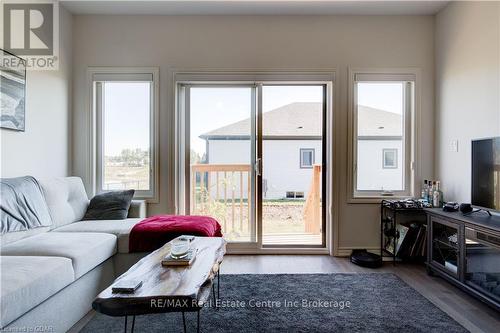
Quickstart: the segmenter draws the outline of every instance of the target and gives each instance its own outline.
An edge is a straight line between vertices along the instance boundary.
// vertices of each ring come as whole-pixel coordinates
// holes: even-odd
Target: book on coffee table
[[[185,256],[178,258],[172,256],[171,253],[164,257],[161,262],[162,266],[187,266],[191,265],[194,260],[195,260],[198,250],[193,248],[189,250]]]
[[[142,285],[142,281],[138,280],[120,280],[122,281],[117,282],[112,285],[112,292],[115,293],[133,293]]]

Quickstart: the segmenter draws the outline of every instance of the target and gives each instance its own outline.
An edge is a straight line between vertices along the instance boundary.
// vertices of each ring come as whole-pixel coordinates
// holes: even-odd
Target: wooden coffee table
[[[219,297],[220,287],[219,269],[224,256],[226,243],[223,238],[205,237],[196,237],[192,242],[192,247],[199,250],[193,263],[189,266],[175,266],[163,267],[160,262],[170,251],[170,242],[143,258],[122,275],[115,280],[115,282],[122,280],[141,280],[143,285],[133,293],[112,293],[112,285],[99,294],[92,304],[93,309],[101,313],[111,316],[120,316],[125,317],[125,333],[127,330],[127,317],[132,315],[132,332],[135,328],[135,315],[172,312],[182,312],[184,331],[186,330],[185,312],[197,312],[197,329],[200,330],[200,317],[199,312],[207,302],[212,292],[215,302],[216,296],[214,280],[217,276],[217,298]]]

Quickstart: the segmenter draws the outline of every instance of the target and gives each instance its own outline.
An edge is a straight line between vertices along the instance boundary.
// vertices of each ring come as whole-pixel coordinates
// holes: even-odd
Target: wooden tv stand
[[[435,274],[446,279],[460,288],[500,311],[500,216],[492,215],[482,212],[465,216],[459,212],[445,212],[439,208],[425,209],[427,216],[428,234],[427,269],[430,274]]]

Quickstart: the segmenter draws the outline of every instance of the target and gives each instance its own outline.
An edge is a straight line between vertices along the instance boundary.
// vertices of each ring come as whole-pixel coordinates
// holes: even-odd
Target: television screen
[[[475,140],[472,141],[472,187],[471,200],[472,205],[493,210],[500,210],[500,137],[496,138]]]

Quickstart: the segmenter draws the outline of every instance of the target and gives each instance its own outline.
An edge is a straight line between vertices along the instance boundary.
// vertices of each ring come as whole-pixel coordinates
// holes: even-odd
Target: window
[[[157,159],[155,151],[155,102],[156,72],[142,73],[115,72],[111,73],[92,73],[96,122],[96,189],[98,193],[111,190],[135,189],[135,198],[154,198],[156,184],[155,163]]]
[[[375,198],[388,195],[401,196],[411,195],[411,187],[412,172],[411,167],[412,151],[412,116],[414,105],[415,74],[403,74],[355,73],[352,77],[353,83],[352,106],[353,123],[352,130],[353,135],[352,142],[353,198]]]
[[[313,149],[300,149],[300,168],[312,168],[315,161],[315,150]]]
[[[304,198],[304,192],[287,191],[286,194],[286,198],[289,199],[299,198],[302,199]]]
[[[398,150],[396,149],[383,149],[383,168],[386,169],[393,169],[398,167],[397,158],[398,154]]]

